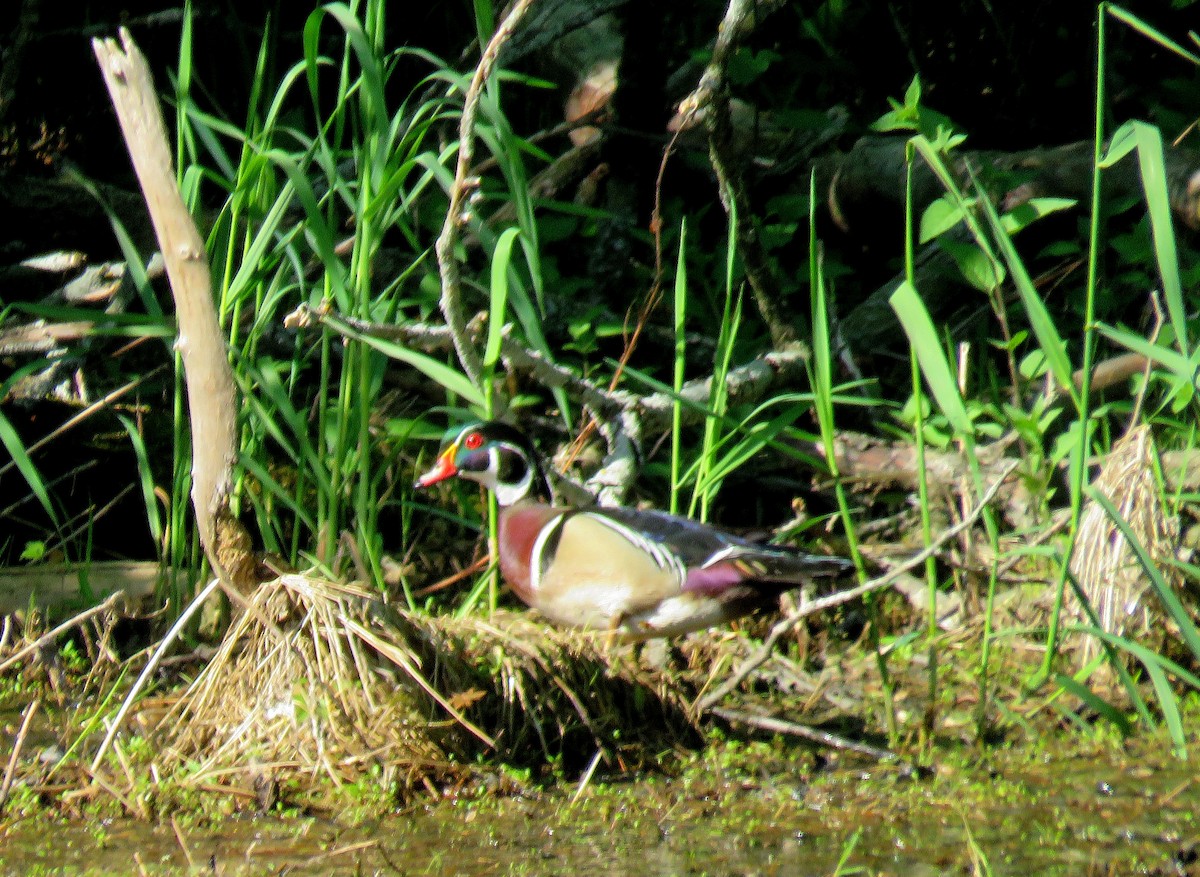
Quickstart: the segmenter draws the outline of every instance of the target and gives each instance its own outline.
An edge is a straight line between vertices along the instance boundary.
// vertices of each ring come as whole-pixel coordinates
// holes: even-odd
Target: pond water
[[[423,803],[348,827],[329,817],[238,816],[211,828],[180,829],[128,820],[96,825],[0,821],[0,865],[5,874],[55,873],[382,874],[489,875],[828,875],[833,874],[962,875],[1198,874],[1200,786],[1193,767],[1147,745],[1140,751],[1052,757],[1000,751],[917,780],[890,766],[866,765],[825,769],[814,775],[793,775],[774,766],[760,773],[722,768],[716,760],[689,768],[682,777],[616,777],[594,782],[574,802],[572,789],[501,798],[462,798]]]

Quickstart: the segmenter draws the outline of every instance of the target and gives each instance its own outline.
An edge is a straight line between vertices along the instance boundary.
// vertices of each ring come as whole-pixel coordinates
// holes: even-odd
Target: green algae
[[[347,807],[304,813],[299,809],[193,811],[191,818],[148,822],[95,814],[84,820],[55,820],[50,813],[28,813],[0,826],[2,873],[128,874],[134,852],[152,873],[187,873],[189,863],[215,864],[221,874],[293,873],[520,874],[821,874],[856,873],[885,874],[1030,874],[1185,873],[1199,828],[1200,788],[1191,766],[1170,756],[1168,747],[1154,737],[1127,743],[1097,738],[1062,747],[1013,745],[985,752],[947,751],[925,776],[891,765],[817,754],[784,740],[712,741],[670,773],[597,775],[584,787],[562,780],[510,788],[500,795],[480,785],[402,808],[364,787],[342,790]]]
[[[804,745],[793,739],[710,725],[697,748],[668,745],[624,770],[615,739],[592,775],[580,769],[594,750],[516,766],[481,757],[416,796],[403,795],[378,764],[347,783],[316,775],[279,781],[269,796],[194,784],[186,766],[173,775],[154,772],[160,746],[148,736],[124,736],[119,741],[123,800],[91,784],[78,758],[67,758],[51,781],[15,785],[0,821],[0,874],[69,874],[186,873],[216,869],[217,873],[592,874],[993,874],[1190,874],[1199,835],[1200,787],[1188,762],[1174,758],[1165,731],[1131,722],[1131,735],[1111,724],[1071,721],[1044,699],[1009,697],[999,745],[985,745],[951,729],[924,746],[908,741],[922,769]],[[95,695],[72,700],[26,686],[4,692],[0,715],[8,735],[20,721],[22,699],[36,695],[43,703],[21,759],[32,764],[44,750],[67,751],[102,705]],[[972,713],[970,674],[963,674],[960,685],[943,687],[942,720]],[[1200,698],[1182,699],[1184,727],[1198,728]],[[864,727],[879,727],[864,683]],[[1020,667],[1008,678],[994,677],[1015,692]],[[922,704],[900,697],[905,709],[917,716]],[[773,695],[772,705],[786,712],[787,697]]]

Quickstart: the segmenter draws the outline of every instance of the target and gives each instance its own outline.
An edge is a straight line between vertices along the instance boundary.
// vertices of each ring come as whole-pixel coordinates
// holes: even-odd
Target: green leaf
[[[1161,133],[1157,127],[1141,122],[1134,121],[1126,124],[1134,130],[1137,147],[1140,174],[1146,199],[1154,246],[1155,258],[1162,283],[1163,295],[1179,349],[1184,355],[1188,355],[1186,310],[1179,270],[1179,262],[1173,227]]]
[[[1147,24],[1139,18],[1122,8],[1111,4],[1105,4],[1104,7],[1109,15],[1124,23],[1139,33],[1194,64],[1200,65],[1200,57],[1191,52],[1156,29]],[[1183,8],[1177,4],[1175,8]]]
[[[1077,697],[1089,708],[1116,726],[1124,736],[1132,733],[1132,726],[1124,714],[1085,685],[1071,677],[1055,673],[1055,683],[1065,691]]]
[[[1077,200],[1068,198],[1058,198],[1044,197],[1031,199],[1016,206],[1002,217],[1002,225],[1010,235],[1015,234],[1034,222],[1052,213],[1073,208],[1078,204]]]
[[[1173,350],[1152,343],[1140,334],[1099,323],[1096,329],[1103,335],[1134,352],[1142,355],[1168,369],[1177,381],[1191,384],[1195,381],[1200,363],[1196,361],[1199,357],[1195,352],[1190,358]]]
[[[1153,663],[1146,663],[1145,667],[1150,677],[1170,736],[1174,744],[1174,750],[1176,755],[1181,758],[1186,757],[1186,741],[1179,709],[1178,698],[1160,667]]]
[[[924,378],[938,405],[956,433],[963,436],[972,436],[973,429],[951,367],[944,354],[935,329],[923,302],[912,285],[904,280],[888,300],[900,321],[916,355]]]
[[[1005,276],[1004,266],[995,261],[980,247],[974,244],[945,240],[938,243],[954,260],[964,278],[975,288],[984,292],[989,292],[1004,282]]]
[[[483,360],[484,367],[491,370],[499,359],[507,308],[512,250],[515,242],[521,232],[517,226],[505,229],[496,242],[492,257],[490,283],[490,303],[488,319],[488,331]]]
[[[924,244],[953,228],[963,221],[965,210],[949,195],[943,195],[928,206],[922,214],[919,232],[919,243]]]
[[[1077,395],[1074,383],[1071,363],[1066,350],[1066,346],[1014,246],[1009,235],[1005,230],[991,202],[982,197],[979,202],[991,226],[996,242],[1007,265],[1035,335],[1059,387],[1075,400]]]
[[[1161,134],[1156,127],[1134,120],[1123,125],[1111,136],[1108,148],[1100,162],[1101,167],[1110,168],[1136,149],[1150,219],[1155,255],[1161,279],[1168,312],[1181,352],[1187,354],[1186,308],[1184,304],[1168,192]]]

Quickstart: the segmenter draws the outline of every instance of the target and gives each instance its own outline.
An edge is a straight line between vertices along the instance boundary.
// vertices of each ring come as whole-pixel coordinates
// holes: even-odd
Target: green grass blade
[[[1035,287],[998,214],[988,198],[981,198],[978,203],[988,219],[995,240],[1008,268],[1035,336],[1059,387],[1073,398],[1078,396],[1073,379],[1072,367],[1064,341],[1060,335],[1040,295]]]
[[[681,418],[682,412],[680,396],[685,377],[686,357],[685,329],[687,297],[687,270],[685,252],[687,225],[685,219],[681,222],[674,289],[674,346],[672,389],[675,398],[672,404],[669,509],[670,513],[677,514],[679,507],[681,456]]]
[[[297,460],[304,468],[306,476],[314,481],[319,492],[324,496],[329,496],[333,489],[328,461],[324,453],[318,453],[313,446],[309,436],[307,419],[295,406],[274,368],[263,367],[253,370],[256,392],[244,392],[256,423],[282,447],[289,458]],[[286,433],[279,421],[280,417],[287,428]],[[267,406],[262,403],[263,398],[272,404]]]
[[[1137,32],[1172,52],[1196,65],[1200,65],[1200,56],[1196,55],[1131,13],[1121,7],[1110,4],[1103,4],[1109,15],[1127,25]]]
[[[1145,668],[1150,678],[1170,736],[1174,744],[1174,750],[1177,757],[1186,758],[1186,744],[1182,721],[1179,710],[1178,698],[1162,669],[1155,663],[1145,663]]]
[[[1079,629],[1105,640],[1116,648],[1126,651],[1141,663],[1159,666],[1166,673],[1176,677],[1180,681],[1200,693],[1200,677],[1174,661],[1133,640],[1095,628],[1084,627]]]
[[[1179,708],[1179,698],[1169,679],[1168,674],[1176,677],[1195,691],[1200,692],[1200,679],[1173,661],[1132,640],[1094,628],[1082,628],[1087,632],[1112,644],[1116,648],[1124,650],[1141,663],[1150,679],[1165,723],[1174,745],[1174,754],[1180,758],[1186,758],[1186,736]]]
[[[1098,695],[1083,683],[1069,676],[1056,673],[1054,678],[1056,685],[1066,692],[1080,699],[1088,709],[1093,711],[1118,728],[1122,736],[1129,736],[1133,731],[1133,726],[1123,712]],[[1147,710],[1146,718],[1151,718]]]
[[[1179,268],[1179,260],[1172,217],[1161,132],[1154,126],[1137,120],[1126,123],[1112,136],[1109,147],[1101,163],[1101,167],[1112,167],[1132,150],[1136,150],[1148,211],[1155,254],[1168,313],[1179,349],[1187,357],[1189,348],[1185,305]]]
[[[29,456],[19,435],[8,419],[0,411],[0,442],[8,451],[14,464],[46,512],[52,522],[58,524],[58,517],[51,500],[45,483],[38,469]]]
[[[1151,343],[1142,334],[1109,326],[1103,323],[1096,323],[1096,329],[1100,334],[1159,365],[1170,371],[1177,380],[1190,384],[1196,379],[1198,364],[1191,358],[1182,355],[1168,348]]]
[[[322,8],[339,23],[347,37],[361,71],[361,87],[358,92],[363,98],[364,121],[369,131],[373,131],[378,125],[386,125],[387,114],[385,109],[384,82],[382,72],[377,62],[377,57],[368,37],[354,12],[343,3],[330,3]]]
[[[488,329],[483,360],[484,365],[489,374],[499,359],[507,310],[512,253],[513,247],[521,232],[517,226],[505,229],[496,242],[491,261],[490,290],[490,300],[488,320]]]
[[[141,433],[132,419],[123,414],[117,414],[118,418],[128,434],[136,458],[140,487],[149,528],[156,546],[163,547],[163,526],[157,498],[155,494],[155,486],[147,449]]]
[[[335,317],[327,316],[323,321],[332,329],[347,338],[361,342],[388,357],[408,364],[433,380],[448,391],[456,394],[469,404],[483,408],[486,401],[480,389],[475,387],[465,375],[452,369],[440,361],[414,350],[408,348],[397,342],[362,333]]]

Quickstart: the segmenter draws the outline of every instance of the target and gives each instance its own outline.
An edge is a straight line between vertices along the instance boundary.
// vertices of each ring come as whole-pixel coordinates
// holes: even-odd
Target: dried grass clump
[[[630,646],[617,646],[606,656],[605,636],[553,628],[526,615],[500,612],[490,619],[416,615],[407,618],[424,644],[426,665],[437,688],[473,705],[469,714],[495,737],[497,751],[508,760],[539,763],[560,755],[570,761],[587,761],[602,747],[628,767],[655,757],[694,735],[696,726],[689,714],[694,691],[685,679],[667,668],[651,669],[634,657]]]
[[[623,761],[643,760],[675,744],[692,727],[686,715],[686,693],[665,674],[650,676],[633,661],[613,672],[597,638],[555,630],[503,612],[490,619],[457,619],[398,612],[361,589],[288,574],[260,588],[226,636],[217,654],[159,725],[169,766],[186,769],[190,781],[202,786],[218,775],[240,772],[277,779],[330,777],[336,783],[352,781],[376,764],[403,791],[464,770],[480,753],[519,763],[544,762],[547,757],[586,761],[600,748]]]
[[[1090,500],[1083,509],[1076,546],[1071,562],[1071,571],[1095,613],[1101,629],[1112,634],[1136,640],[1153,649],[1161,649],[1171,628],[1161,602],[1152,595],[1152,583],[1122,532],[1098,503]],[[1178,590],[1180,583],[1177,568],[1165,561],[1174,557],[1177,540],[1177,524],[1163,508],[1156,472],[1156,451],[1148,425],[1141,425],[1131,430],[1115,444],[1093,486],[1110,500],[1169,583]],[[1084,667],[1098,657],[1104,646],[1096,636],[1082,635],[1066,639],[1065,648],[1073,653],[1077,667]],[[1087,627],[1093,623],[1071,589],[1064,602],[1065,619]],[[1107,666],[1101,672],[1100,680],[1107,678]]]

